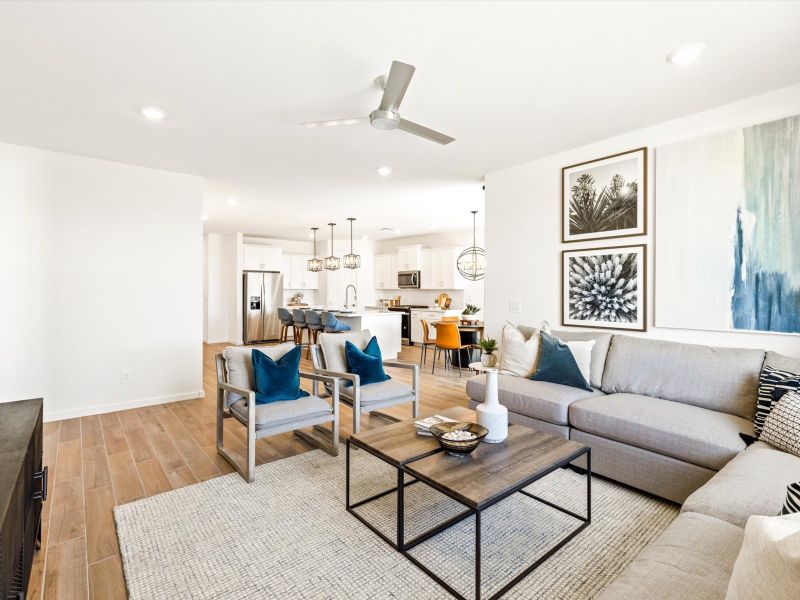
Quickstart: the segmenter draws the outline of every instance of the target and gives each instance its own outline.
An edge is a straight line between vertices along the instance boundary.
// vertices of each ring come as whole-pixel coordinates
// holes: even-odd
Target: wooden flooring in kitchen
[[[204,378],[205,398],[47,423],[44,427],[44,463],[50,467],[50,494],[43,507],[43,546],[35,557],[28,598],[53,600],[92,599],[112,600],[127,597],[112,510],[115,506],[233,472],[232,468],[215,451],[215,403],[216,387],[214,357],[226,344],[204,345]],[[430,374],[430,352],[427,365],[421,373],[422,414],[456,405],[467,405],[464,388],[467,373],[460,380],[456,371],[446,374],[439,367],[435,376]],[[299,454],[314,448],[296,436],[287,433],[258,441],[256,453],[259,464]],[[241,453],[244,448],[244,428],[232,419],[226,419],[226,445]],[[342,432],[348,435],[351,430],[351,411],[342,405]],[[419,362],[419,348],[404,347],[400,359]],[[386,411],[410,417],[409,405]],[[302,369],[311,370],[304,353]],[[391,375],[401,379],[407,375],[399,370]],[[362,427],[371,428],[369,418],[364,418]]]

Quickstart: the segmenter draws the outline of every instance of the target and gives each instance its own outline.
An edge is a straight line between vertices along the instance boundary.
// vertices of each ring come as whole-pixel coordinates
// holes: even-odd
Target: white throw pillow
[[[800,589],[800,513],[773,517],[751,516],[746,523],[743,545],[734,566],[727,590],[726,600],[790,600],[798,598]]]
[[[538,358],[540,339],[538,328],[528,339],[515,325],[507,324],[503,328],[501,336],[501,352],[500,369],[502,373],[524,377],[530,377],[535,371]]]
[[[568,341],[560,340],[568,346],[582,374],[588,385],[591,379],[591,360],[593,348],[596,342],[595,340],[583,341]]]

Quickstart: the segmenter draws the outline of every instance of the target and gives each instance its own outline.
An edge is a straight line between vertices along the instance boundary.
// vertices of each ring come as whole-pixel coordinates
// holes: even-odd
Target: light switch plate
[[[522,312],[521,307],[521,300],[517,299],[510,299],[508,307],[509,313],[517,314]]]

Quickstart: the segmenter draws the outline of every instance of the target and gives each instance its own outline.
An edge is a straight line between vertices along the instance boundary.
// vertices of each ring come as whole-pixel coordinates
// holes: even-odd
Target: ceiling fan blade
[[[333,120],[317,121],[298,123],[302,126],[308,128],[327,127],[345,125],[351,125],[365,123],[369,123],[369,117],[362,117],[360,118],[354,118]]]
[[[441,133],[433,130],[413,122],[401,118],[399,121],[399,129],[438,143],[444,145],[448,144],[454,141],[456,139]]]
[[[403,99],[415,70],[414,66],[403,63],[393,60],[379,108],[380,110],[397,111]]]

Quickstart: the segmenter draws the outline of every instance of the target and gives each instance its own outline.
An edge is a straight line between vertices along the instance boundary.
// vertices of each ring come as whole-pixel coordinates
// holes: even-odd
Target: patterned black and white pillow
[[[760,435],[765,421],[773,406],[785,392],[800,389],[800,374],[793,373],[765,366],[760,374],[757,405],[754,420],[754,429],[756,437]]]
[[[793,483],[787,486],[787,496],[781,512],[782,515],[796,513],[800,513],[800,482]]]
[[[784,394],[780,400],[774,404],[766,419],[760,436],[761,440],[779,449],[800,457],[800,391],[796,390]]]

